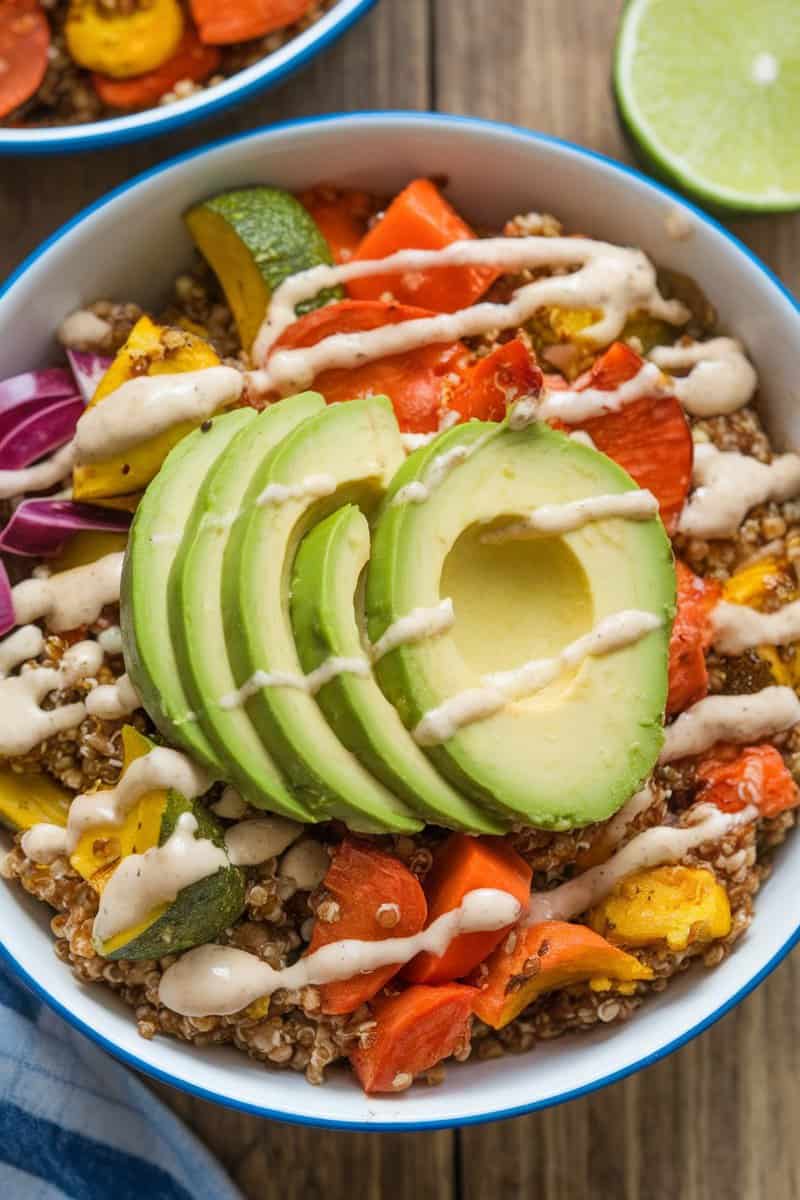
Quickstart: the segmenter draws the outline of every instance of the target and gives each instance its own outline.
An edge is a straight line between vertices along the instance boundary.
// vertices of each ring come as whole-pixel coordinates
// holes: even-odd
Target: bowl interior
[[[101,296],[159,305],[175,276],[190,260],[191,248],[179,217],[191,203],[225,188],[261,182],[295,189],[326,178],[391,194],[415,174],[447,176],[452,201],[475,223],[492,229],[517,212],[552,211],[572,230],[644,248],[657,262],[691,274],[718,306],[723,327],[743,338],[761,374],[763,408],[774,437],[787,446],[800,440],[793,400],[797,371],[792,348],[800,338],[800,313],[791,298],[746,251],[693,208],[629,171],[572,147],[506,127],[443,117],[379,114],[304,122],[252,134],[185,157],[153,172],[88,211],[25,266],[0,299],[0,377],[49,361],[56,352],[53,331],[66,312]],[[757,903],[756,919],[732,956],[711,973],[697,967],[650,1000],[631,1022],[540,1045],[534,1054],[451,1068],[442,1088],[416,1088],[398,1098],[366,1099],[346,1075],[333,1073],[325,1088],[311,1088],[297,1075],[267,1071],[231,1049],[198,1050],[163,1038],[148,1043],[138,1037],[129,1011],[105,991],[81,986],[54,956],[44,908],[8,885],[0,889],[0,923],[5,951],[48,1000],[98,1040],[140,1068],[218,1100],[289,1119],[339,1125],[414,1127],[489,1119],[552,1103],[605,1083],[667,1052],[720,1016],[775,965],[798,936],[793,877],[800,868],[800,841],[790,839]],[[665,221],[677,204],[686,210],[693,232],[685,242],[669,238]]]

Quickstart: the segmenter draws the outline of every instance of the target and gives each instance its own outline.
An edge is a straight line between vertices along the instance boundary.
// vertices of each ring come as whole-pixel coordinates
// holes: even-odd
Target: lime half
[[[734,209],[769,212],[800,208],[800,0],[628,0],[619,28],[613,79],[622,117],[633,139],[654,165],[684,189],[716,205]]]

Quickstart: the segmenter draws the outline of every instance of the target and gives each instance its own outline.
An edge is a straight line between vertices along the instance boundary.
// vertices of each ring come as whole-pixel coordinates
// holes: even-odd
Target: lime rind
[[[716,207],[735,211],[780,212],[800,209],[800,160],[796,151],[796,131],[800,124],[800,22],[791,20],[791,0],[704,0],[676,5],[670,0],[628,0],[618,30],[613,72],[614,90],[623,124],[654,171],[696,197]],[[718,172],[722,162],[738,180],[733,186],[726,184]],[[789,184],[774,182],[782,174]],[[749,174],[747,186],[740,180]]]

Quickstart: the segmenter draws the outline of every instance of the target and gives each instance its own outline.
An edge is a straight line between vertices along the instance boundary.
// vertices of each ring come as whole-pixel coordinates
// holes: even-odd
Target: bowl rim
[[[669,1041],[618,1070],[552,1096],[509,1107],[467,1116],[404,1122],[344,1120],[286,1111],[248,1102],[185,1080],[117,1046],[53,997],[42,983],[29,974],[6,946],[0,943],[0,960],[69,1025],[130,1067],[191,1095],[272,1120],[304,1126],[365,1132],[420,1132],[461,1127],[508,1119],[556,1106],[600,1090],[660,1061],[715,1024],[760,985],[800,941],[800,916],[795,927],[773,956],[750,978],[711,1013]],[[688,210],[702,223],[710,226],[756,266],[800,316],[800,301],[759,257],[713,217],[670,188],[636,170],[605,155],[560,138],[508,123],[458,115],[392,110],[353,112],[294,119],[230,136],[183,153],[142,172],[84,208],[55,231],[28,255],[0,287],[0,301],[9,293],[19,279],[55,245],[94,214],[136,186],[179,165],[231,145],[290,131],[326,125],[387,125],[412,123],[432,127],[468,127],[480,132],[514,136],[598,164],[620,176],[631,179]]]
[[[155,105],[140,111],[74,125],[11,128],[0,125],[0,155],[52,155],[109,148],[168,133],[213,116],[279,84],[341,38],[346,31],[374,7],[378,0],[339,0],[311,26],[253,64],[236,72],[210,90],[204,90],[166,106]]]

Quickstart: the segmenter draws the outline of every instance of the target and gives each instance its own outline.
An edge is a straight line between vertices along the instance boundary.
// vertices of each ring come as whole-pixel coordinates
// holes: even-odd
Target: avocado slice
[[[220,773],[232,782],[252,804],[304,822],[313,820],[312,814],[287,787],[280,770],[261,741],[244,707],[225,709],[218,704],[219,699],[236,690],[237,685],[227,653],[221,602],[224,557],[231,526],[231,517],[243,513],[248,486],[265,457],[293,428],[326,408],[321,395],[309,392],[289,398],[264,410],[256,419],[244,425],[209,471],[195,501],[171,575],[169,602],[175,651],[190,707],[198,714],[199,724],[214,752]]]
[[[391,623],[418,606],[433,606],[446,596],[454,600],[455,622],[451,630],[435,638],[397,647],[374,665],[379,682],[409,730],[443,701],[484,684],[486,675],[555,654],[606,617],[625,609],[641,609],[661,617],[663,624],[632,645],[601,657],[590,657],[539,692],[508,704],[496,715],[462,726],[449,740],[425,748],[435,765],[455,786],[492,811],[536,827],[566,829],[607,818],[623,804],[653,767],[663,738],[669,631],[674,610],[675,578],[669,541],[660,520],[605,520],[564,535],[485,542],[486,523],[508,523],[540,506],[636,488],[629,476],[610,459],[537,422],[523,429],[472,421],[450,431],[410,456],[396,477],[376,522],[366,590],[367,630],[373,644]],[[450,471],[442,471],[441,455],[453,452]]]
[[[241,408],[213,419],[210,425],[192,432],[175,446],[147,490],[137,510],[130,532],[121,585],[121,623],[126,670],[150,717],[168,740],[184,749],[213,772],[219,770],[216,752],[201,728],[183,687],[170,630],[169,575],[199,487],[213,463],[237,432],[257,418],[254,409]]]
[[[341,741],[382,782],[426,820],[450,828],[477,833],[500,833],[507,827],[450,787],[416,744],[370,672],[366,676],[347,672],[333,678],[317,692],[317,702]],[[367,653],[358,623],[359,582],[370,555],[370,534],[367,520],[357,507],[346,504],[315,527],[304,539],[296,556],[291,591],[291,615],[297,649],[304,672],[312,672],[330,657],[353,658]]]
[[[197,246],[216,274],[235,318],[243,348],[249,351],[264,318],[272,293],[288,276],[315,266],[333,263],[328,244],[307,210],[290,194],[271,187],[260,186],[226,192],[203,202],[188,211],[184,219]],[[297,306],[298,316],[342,296],[341,288],[326,290]]]
[[[244,517],[232,527],[223,564],[223,610],[228,653],[240,686],[251,680],[256,671],[303,676],[290,621],[290,585],[295,556],[303,535],[333,510],[350,500],[369,508],[379,501],[404,457],[392,403],[385,397],[371,397],[329,407],[302,423],[271,452],[253,478],[246,497]],[[337,816],[353,829],[372,832],[415,831],[422,825],[409,809],[368,773],[329,727],[315,697],[298,686],[261,686],[244,704],[261,738],[283,770],[299,798],[321,820]]]
[[[172,903],[158,907],[137,927],[122,932],[97,947],[98,953],[109,959],[156,959],[212,940],[242,913],[245,897],[245,872],[232,864],[183,889]],[[109,830],[109,838],[98,837],[98,831],[88,831],[71,857],[72,866],[101,892],[120,860],[107,858],[107,847],[114,846],[125,855],[133,853],[140,854],[157,845],[163,845],[171,835],[182,813],[191,812],[197,822],[195,837],[209,839],[224,850],[224,829],[201,802],[187,800],[174,790],[158,789],[142,797],[120,830]],[[123,728],[124,770],[136,759],[149,752],[155,744],[131,726]]]

